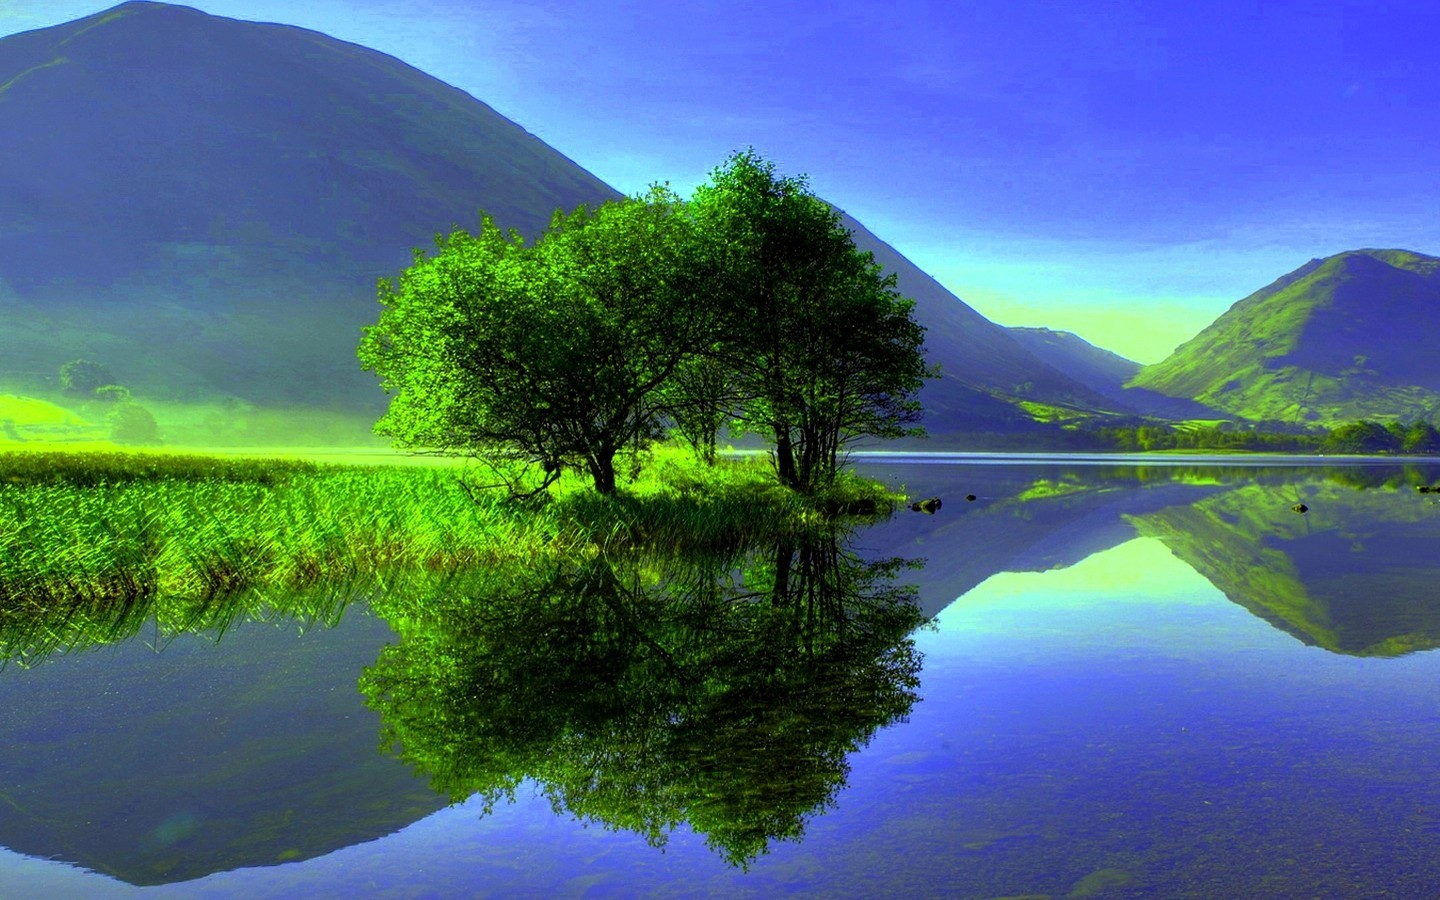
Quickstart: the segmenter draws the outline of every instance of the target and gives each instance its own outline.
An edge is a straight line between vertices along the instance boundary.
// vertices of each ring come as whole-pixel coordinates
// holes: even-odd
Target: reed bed
[[[462,468],[349,467],[297,461],[124,454],[0,453],[0,619],[39,610],[117,608],[153,597],[210,598],[248,590],[300,589],[323,583],[353,583],[404,570],[443,572],[648,546],[680,551],[723,550],[810,527],[823,517],[813,498],[798,498],[772,484],[763,462],[737,462],[705,470],[669,454],[652,461],[650,476],[633,483],[618,497],[599,497],[575,477],[541,503],[512,501],[504,491],[475,489],[475,475]]]

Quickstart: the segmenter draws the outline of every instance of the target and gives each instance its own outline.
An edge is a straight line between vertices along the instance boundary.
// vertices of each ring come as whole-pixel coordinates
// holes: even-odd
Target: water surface
[[[158,629],[1,669],[0,893],[31,896],[800,895],[1054,896],[1427,896],[1440,892],[1440,701],[1439,504],[1415,488],[1440,481],[1430,467],[1237,467],[1190,461],[1168,465],[968,462],[887,463],[868,470],[945,505],[816,543],[749,548],[738,560],[608,559],[409,586],[409,596],[361,597],[321,620],[287,614],[284,597],[265,618],[171,637]]]

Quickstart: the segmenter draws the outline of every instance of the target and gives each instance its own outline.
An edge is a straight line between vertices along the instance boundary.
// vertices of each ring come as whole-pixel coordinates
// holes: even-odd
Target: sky
[[[1157,362],[1240,299],[1313,258],[1368,246],[1440,253],[1440,5],[1432,2],[1249,0],[970,0],[828,0],[820,2],[689,0],[192,0],[186,4],[220,16],[303,26],[389,53],[475,96],[626,194],[663,181],[686,195],[732,152],[752,146],[785,174],[805,174],[813,191],[843,208],[984,315],[1002,324],[1062,328],[1139,362]],[[57,24],[114,6],[105,0],[0,0],[0,35]]]

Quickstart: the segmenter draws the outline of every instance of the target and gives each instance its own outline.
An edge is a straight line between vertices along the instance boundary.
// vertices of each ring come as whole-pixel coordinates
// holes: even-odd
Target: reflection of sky
[[[980,607],[1000,606],[1012,614],[1030,605],[1051,606],[1072,609],[1099,604],[1130,603],[1204,603],[1204,590],[1215,591],[1207,581],[1178,559],[1158,539],[1135,539],[1093,555],[1070,567],[1042,573],[1004,572],[994,575],[961,597],[940,615],[941,623],[959,622],[965,611]]]

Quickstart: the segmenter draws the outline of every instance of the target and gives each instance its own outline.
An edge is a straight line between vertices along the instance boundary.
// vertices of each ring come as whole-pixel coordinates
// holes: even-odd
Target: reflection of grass
[[[682,463],[676,455],[664,454],[618,498],[603,498],[586,489],[581,478],[566,476],[547,503],[513,502],[504,491],[476,489],[477,473],[464,467],[329,466],[295,460],[254,460],[131,454],[0,454],[0,619],[48,614],[47,609],[99,609],[159,596],[207,598],[248,590],[291,589],[331,582],[369,579],[402,569],[453,571],[481,565],[588,554],[629,546],[721,548],[800,530],[821,518],[816,503],[776,487],[764,461],[724,462],[712,470]],[[878,491],[855,482],[845,487],[850,494]]]

